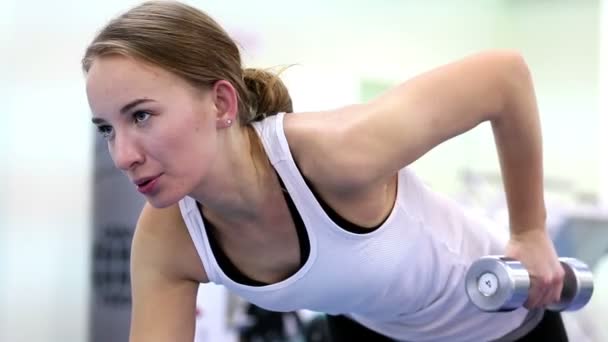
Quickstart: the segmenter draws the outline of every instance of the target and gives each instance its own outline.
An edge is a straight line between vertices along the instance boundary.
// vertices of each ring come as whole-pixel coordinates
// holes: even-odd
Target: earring
[[[226,123],[229,127],[232,123],[232,120],[231,119],[227,119],[226,122]]]

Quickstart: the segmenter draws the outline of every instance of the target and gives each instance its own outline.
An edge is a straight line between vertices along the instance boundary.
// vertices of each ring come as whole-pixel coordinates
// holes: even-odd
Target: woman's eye
[[[105,139],[109,139],[111,136],[113,131],[111,126],[104,125],[102,126],[98,126],[98,131],[102,136]]]
[[[145,111],[137,111],[132,114],[133,118],[136,123],[142,123],[147,120],[150,116],[150,113],[149,113]]]

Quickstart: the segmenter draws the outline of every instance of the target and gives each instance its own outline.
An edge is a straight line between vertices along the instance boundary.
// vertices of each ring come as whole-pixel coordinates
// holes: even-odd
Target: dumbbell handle
[[[501,256],[488,256],[481,258],[472,264],[467,273],[465,280],[466,292],[473,304],[485,311],[510,311],[521,307],[527,298],[530,285],[530,278],[528,273],[519,261]],[[575,258],[559,258],[566,273],[560,301],[546,308],[553,311],[571,311],[581,309],[589,300],[593,291],[593,282],[592,275],[587,265]]]

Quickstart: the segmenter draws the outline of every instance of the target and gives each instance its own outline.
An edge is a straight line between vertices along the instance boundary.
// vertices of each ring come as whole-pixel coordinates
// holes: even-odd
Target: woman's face
[[[217,108],[212,92],[196,89],[183,79],[161,68],[126,57],[113,55],[96,58],[87,75],[86,89],[89,104],[93,114],[93,122],[107,142],[110,154],[115,165],[126,174],[140,192],[145,195],[150,204],[159,208],[171,205],[190,193],[207,175],[216,156],[217,140]]]

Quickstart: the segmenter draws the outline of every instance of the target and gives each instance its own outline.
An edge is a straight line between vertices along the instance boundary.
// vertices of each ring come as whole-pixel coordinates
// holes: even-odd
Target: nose
[[[117,168],[126,171],[133,169],[137,165],[141,164],[144,159],[141,149],[136,142],[129,138],[124,136],[116,136],[111,147],[111,155],[114,163]]]

